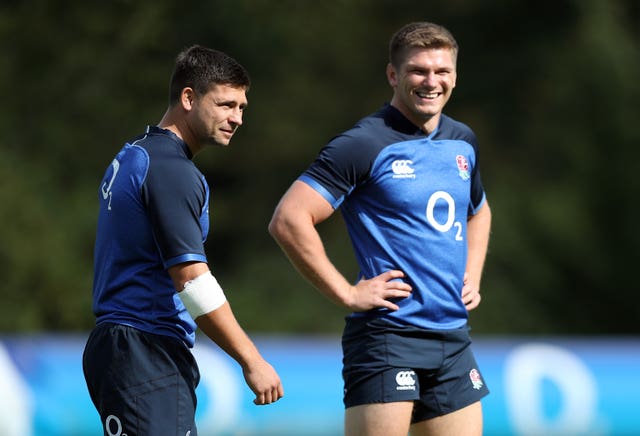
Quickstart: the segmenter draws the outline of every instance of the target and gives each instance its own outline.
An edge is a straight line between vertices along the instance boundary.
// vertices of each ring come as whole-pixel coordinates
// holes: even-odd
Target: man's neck
[[[195,137],[190,132],[190,130],[187,124],[183,118],[181,119],[173,116],[171,108],[169,108],[158,124],[158,127],[171,131],[186,143],[194,157],[201,149],[193,138]]]

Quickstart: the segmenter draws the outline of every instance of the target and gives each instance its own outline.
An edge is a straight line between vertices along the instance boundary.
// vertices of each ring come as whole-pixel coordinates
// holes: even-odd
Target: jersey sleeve
[[[202,229],[203,214],[207,214],[208,192],[204,178],[189,160],[173,160],[159,159],[151,162],[143,188],[142,196],[148,211],[152,231],[165,268],[181,263],[191,261],[197,261],[206,262],[204,247],[204,238],[208,229]]]
[[[317,157],[305,172],[297,179],[308,184],[318,192],[331,204],[334,209],[338,208],[347,194],[353,190],[358,183],[364,179],[371,169],[373,156],[368,151],[362,138],[352,133],[348,132],[334,138],[322,149]]]
[[[472,169],[471,176],[470,201],[468,215],[475,215],[484,203],[486,200],[486,196],[480,173],[479,158],[479,150],[475,134],[469,129],[467,142],[471,144],[474,150],[475,157],[475,161]]]

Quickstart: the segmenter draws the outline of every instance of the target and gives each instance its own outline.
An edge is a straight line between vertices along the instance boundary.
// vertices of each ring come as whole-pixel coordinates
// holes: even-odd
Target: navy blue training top
[[[190,347],[194,345],[196,325],[179,298],[167,270],[171,266],[190,261],[207,262],[203,245],[209,229],[209,187],[204,177],[191,160],[192,156],[187,144],[171,131],[149,126],[144,134],[125,144],[105,172],[99,188],[100,205],[94,254],[93,308],[97,324],[108,322],[128,325],[147,332],[171,336],[181,340]]]
[[[403,280],[412,285],[413,291],[409,297],[395,301],[400,310],[379,309],[363,313],[353,313],[350,317],[375,316],[384,318],[396,324],[428,329],[456,329],[467,323],[467,312],[461,298],[468,249],[466,233],[468,216],[475,214],[485,201],[485,192],[480,178],[476,137],[469,127],[445,115],[441,116],[438,127],[428,136],[392,106],[386,104],[381,110],[359,121],[354,127],[331,140],[311,165],[299,178],[317,191],[335,208],[339,208],[345,220],[360,270],[359,278],[371,278],[391,269],[402,270],[406,276]]]

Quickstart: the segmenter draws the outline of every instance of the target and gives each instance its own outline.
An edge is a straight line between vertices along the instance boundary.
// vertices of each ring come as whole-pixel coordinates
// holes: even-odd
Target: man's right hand
[[[409,296],[412,290],[410,285],[400,280],[395,280],[405,277],[404,272],[397,270],[390,270],[370,279],[361,279],[355,286],[351,286],[346,304],[348,308],[355,312],[365,311],[378,308],[386,308],[394,311],[400,308],[388,299],[401,298],[405,298]]]
[[[253,402],[257,405],[264,405],[273,403],[284,396],[283,386],[278,375],[272,366],[266,361],[261,359],[243,368],[243,374],[247,384],[256,396]]]

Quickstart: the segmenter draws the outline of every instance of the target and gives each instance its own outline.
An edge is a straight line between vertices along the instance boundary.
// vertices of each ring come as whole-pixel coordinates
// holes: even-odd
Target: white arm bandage
[[[226,300],[225,294],[215,278],[210,271],[209,271],[191,280],[186,282],[182,291],[178,293],[181,300],[189,313],[194,320],[201,315],[208,313],[218,308],[224,304]]]

